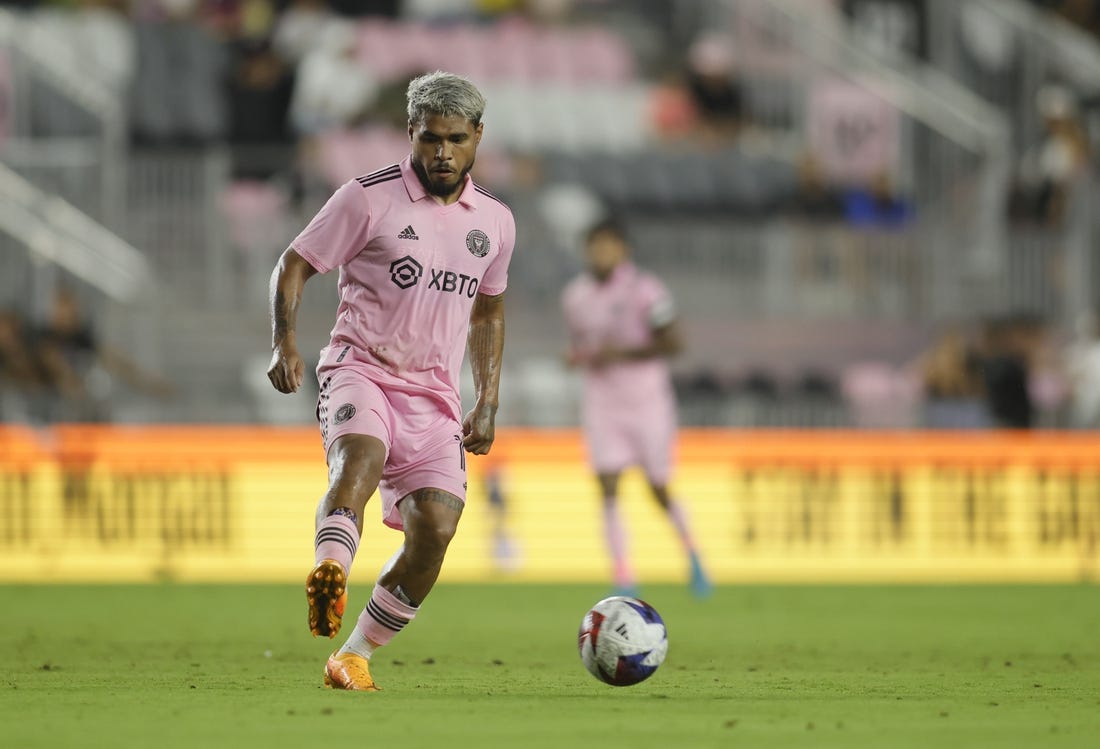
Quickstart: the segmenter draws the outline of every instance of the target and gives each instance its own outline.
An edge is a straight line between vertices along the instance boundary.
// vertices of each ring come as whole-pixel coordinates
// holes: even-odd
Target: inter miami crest
[[[333,419],[335,424],[339,425],[347,421],[355,415],[356,409],[354,405],[350,403],[344,403],[336,412]]]
[[[481,258],[486,256],[490,250],[490,241],[487,235],[481,230],[475,229],[467,233],[466,242],[467,247],[474,256]]]

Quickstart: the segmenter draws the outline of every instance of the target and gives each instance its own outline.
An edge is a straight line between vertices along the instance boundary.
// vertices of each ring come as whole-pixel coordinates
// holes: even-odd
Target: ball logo
[[[481,230],[475,229],[467,233],[466,242],[468,250],[475,256],[480,258],[486,256],[490,250],[490,241],[487,235]]]
[[[336,412],[333,419],[334,424],[342,424],[352,418],[356,414],[356,409],[354,405],[350,403],[344,403]]]
[[[405,256],[392,262],[389,269],[391,274],[391,279],[395,285],[402,289],[406,289],[416,285],[423,274],[423,266],[410,256]]]

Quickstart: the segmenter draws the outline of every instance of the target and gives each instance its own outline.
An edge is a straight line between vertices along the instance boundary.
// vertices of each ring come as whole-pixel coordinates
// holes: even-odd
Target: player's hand
[[[268,378],[277,391],[284,393],[293,393],[298,391],[304,379],[305,364],[293,343],[285,343],[276,347],[273,352],[271,363],[267,371]]]
[[[620,349],[610,346],[605,346],[591,356],[588,360],[587,365],[595,369],[599,369],[617,362],[623,361],[625,357]]]
[[[483,404],[478,404],[467,414],[463,422],[463,430],[464,438],[462,443],[467,452],[480,455],[488,454],[490,450],[495,437],[495,419],[496,407]]]

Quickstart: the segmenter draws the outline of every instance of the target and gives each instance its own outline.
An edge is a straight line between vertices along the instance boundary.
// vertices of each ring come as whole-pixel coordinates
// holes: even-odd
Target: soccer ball
[[[643,681],[653,674],[665,659],[668,645],[666,628],[661,617],[653,607],[640,599],[623,596],[615,596],[601,600],[584,615],[578,635],[578,647],[582,661],[591,674],[602,681],[615,686],[629,686]]]

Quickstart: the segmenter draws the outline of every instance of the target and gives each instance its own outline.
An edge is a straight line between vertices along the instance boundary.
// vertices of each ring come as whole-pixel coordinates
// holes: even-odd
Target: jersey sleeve
[[[665,284],[654,276],[646,274],[643,278],[641,293],[643,304],[647,317],[647,321],[651,329],[660,329],[674,322],[677,316],[676,302]]]
[[[366,247],[370,237],[370,212],[362,187],[353,179],[338,189],[305,228],[291,243],[291,247],[320,273],[326,273],[350,261]]]
[[[487,270],[479,286],[480,293],[490,296],[495,296],[505,292],[507,285],[509,264],[513,253],[516,236],[516,230],[514,218],[510,211],[505,211],[500,228],[500,250]]]

